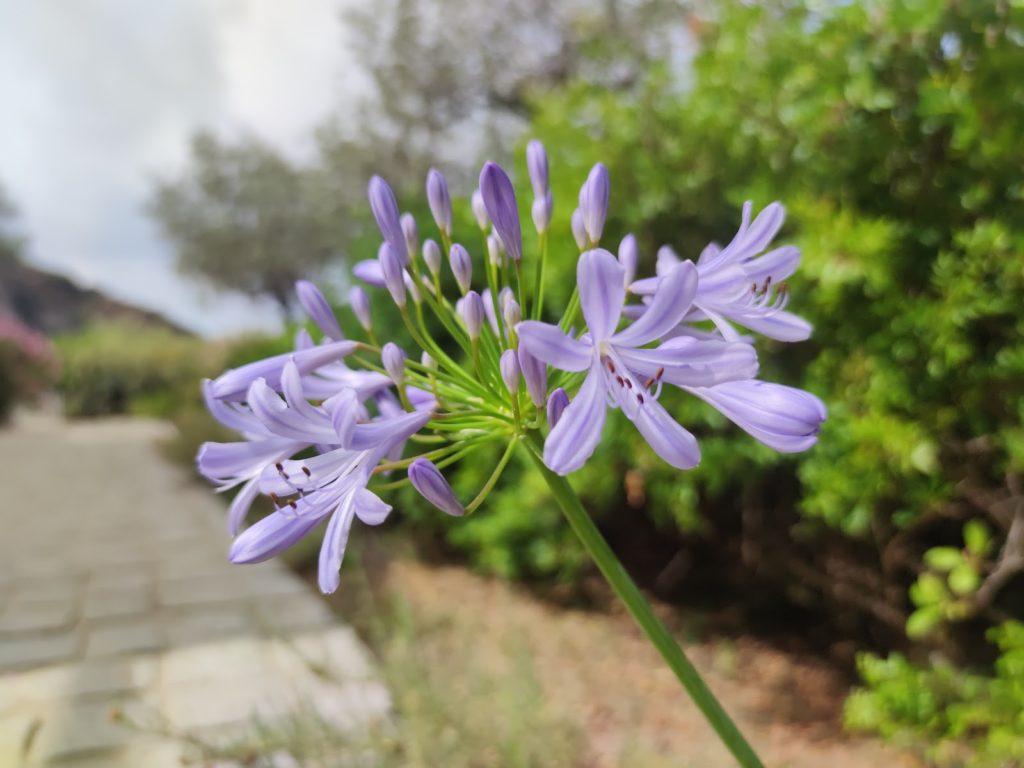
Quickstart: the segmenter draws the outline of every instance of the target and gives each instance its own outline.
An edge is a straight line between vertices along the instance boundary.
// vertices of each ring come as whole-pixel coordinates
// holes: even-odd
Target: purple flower
[[[521,344],[518,350],[519,365],[531,400],[537,408],[544,406],[547,396],[547,365],[535,357]]]
[[[486,230],[490,226],[490,221],[481,191],[477,189],[472,193],[471,200],[471,206],[478,225],[481,230]]]
[[[635,236],[631,234],[627,234],[620,243],[618,251],[618,260],[624,271],[624,283],[627,288],[634,282],[637,270],[639,258],[639,252]]]
[[[587,248],[588,244],[588,237],[586,232],[582,210],[576,207],[571,216],[571,228],[575,242],[581,251]]]
[[[349,303],[352,310],[360,324],[367,332],[372,329],[372,319],[370,303],[369,299],[365,291],[360,286],[355,286],[349,290]]]
[[[418,411],[364,421],[366,413],[356,394],[348,389],[320,406],[309,404],[293,366],[285,375],[286,384],[284,401],[260,380],[254,382],[247,396],[256,418],[269,433],[310,444],[340,446],[307,459],[279,461],[265,467],[259,477],[259,489],[279,506],[276,511],[238,535],[228,555],[234,563],[258,562],[272,557],[299,540],[324,519],[330,517],[320,554],[319,587],[326,594],[338,588],[338,573],[353,518],[375,526],[384,520],[391,508],[365,488],[376,463],[430,421],[432,404]]]
[[[467,250],[460,244],[456,243],[452,245],[449,256],[449,263],[454,277],[462,294],[466,294],[470,287],[472,276],[472,262]]]
[[[581,188],[579,195],[579,206],[582,216],[583,227],[590,243],[596,245],[600,240],[605,223],[608,208],[610,188],[608,172],[606,167],[601,163],[597,163],[591,170],[585,183]]]
[[[249,409],[239,404],[222,402],[212,395],[212,381],[203,381],[203,396],[210,414],[220,423],[243,434],[248,439],[237,442],[206,442],[201,445],[196,458],[197,469],[204,477],[218,485],[217,491],[224,491],[243,484],[230,505],[228,515],[228,529],[233,536],[238,532],[255,498],[259,495],[258,480],[264,469],[291,456],[307,447],[308,443],[275,436],[264,427]]]
[[[358,262],[353,266],[353,272],[354,276],[370,285],[377,287],[385,287],[385,283],[379,260],[379,250],[378,255],[378,259],[369,259]],[[381,251],[386,243],[381,245]]]
[[[440,231],[449,237],[452,230],[452,208],[451,201],[446,180],[443,174],[432,167],[427,173],[426,188],[427,200],[434,219]]]
[[[579,391],[546,440],[543,460],[555,472],[565,475],[583,466],[599,441],[608,405],[620,407],[662,459],[678,468],[693,468],[701,456],[695,438],[669,416],[657,400],[662,379],[679,385],[704,386],[738,378],[750,378],[757,359],[748,345],[688,340],[689,344],[667,345],[651,349],[642,348],[679,324],[689,309],[697,290],[697,271],[693,263],[682,263],[661,280],[650,306],[640,319],[616,333],[625,300],[624,270],[608,251],[597,249],[585,252],[578,261],[577,276],[581,307],[590,333],[574,340],[555,325],[526,320],[517,327],[521,343],[534,356],[560,370],[588,373]]]
[[[784,310],[789,298],[784,280],[794,273],[800,262],[800,250],[793,246],[784,246],[764,252],[783,224],[785,216],[784,208],[777,202],[768,206],[750,223],[751,206],[749,202],[744,205],[740,228],[731,242],[724,249],[712,243],[704,249],[697,264],[700,280],[698,293],[687,322],[711,320],[727,341],[741,338],[732,323],[781,341],[800,341],[809,337],[812,329],[807,321]],[[660,277],[678,261],[678,256],[667,246],[659,250],[657,277],[636,281],[630,287],[631,292],[648,296],[654,289]]]
[[[495,163],[487,162],[482,169],[479,181],[480,189],[486,210],[495,228],[510,259],[517,263],[522,257],[522,238],[518,211],[514,189],[510,179],[503,169]]]
[[[414,259],[419,250],[419,234],[415,219],[410,213],[403,213],[400,218],[400,222],[403,232],[404,240],[407,256],[406,264],[413,259]]]
[[[550,428],[554,429],[561,417],[561,416],[570,403],[568,396],[563,388],[557,387],[549,396],[546,408],[546,412],[548,423]]]
[[[325,297],[318,287],[311,282],[304,280],[298,280],[295,285],[296,292],[300,303],[306,313],[315,324],[329,337],[336,340],[344,340],[344,335],[341,330],[333,310]]]
[[[418,458],[411,463],[408,469],[408,477],[413,487],[429,502],[442,511],[453,516],[460,516],[464,514],[465,509],[454,493],[450,485],[432,462],[424,458]]]
[[[706,388],[694,387],[687,390],[710,404],[759,441],[782,453],[792,453],[806,450],[816,443],[821,425],[827,417],[827,411],[820,399],[808,392],[796,388],[754,380],[739,380],[720,384]]]
[[[392,342],[389,342],[384,345],[381,354],[382,363],[389,376],[396,386],[401,386],[404,381],[405,371],[404,369],[406,356],[404,351],[396,344]]]
[[[500,355],[499,368],[502,379],[507,389],[513,396],[518,392],[521,375],[521,371],[515,350],[507,349]]]
[[[431,239],[427,239],[423,244],[422,250],[423,260],[428,270],[432,275],[436,276],[440,274],[441,263],[442,259],[440,248],[436,242]]]
[[[548,230],[552,216],[553,210],[553,201],[551,192],[547,192],[543,197],[535,198],[531,207],[531,216],[536,229],[539,233],[543,233]]]
[[[521,307],[515,299],[510,296],[508,299],[502,302],[502,310],[503,318],[507,327],[514,328],[522,319]]]
[[[549,180],[548,160],[544,146],[539,140],[534,139],[529,142],[526,149],[527,165],[533,191],[535,198],[542,198],[550,192]]]
[[[401,224],[398,206],[393,192],[385,180],[379,176],[374,175],[370,180],[368,190],[368,195],[372,213],[385,240],[392,248],[396,257],[405,265],[406,245],[405,235]]]
[[[404,270],[395,250],[389,243],[384,243],[379,251],[378,258],[385,285],[396,304],[401,308],[406,306],[406,288],[404,280]],[[403,242],[402,248],[406,247]]]
[[[480,295],[475,291],[470,290],[463,298],[460,305],[460,313],[465,324],[470,339],[474,341],[479,338],[485,314],[484,306]]]

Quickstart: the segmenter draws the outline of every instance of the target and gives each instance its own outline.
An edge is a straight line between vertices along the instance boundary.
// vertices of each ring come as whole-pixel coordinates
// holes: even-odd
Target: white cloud
[[[277,324],[272,308],[235,297],[215,297],[174,273],[171,254],[142,209],[155,177],[180,170],[186,158],[189,136],[201,126],[229,134],[250,130],[298,157],[308,151],[311,128],[343,100],[349,86],[342,74],[352,69],[344,47],[338,0],[307,0],[301,3],[279,3],[268,0],[179,0],[173,3],[139,3],[128,0],[34,0],[28,3],[0,3],[0,100],[6,117],[0,122],[0,178],[20,208],[34,260],[121,297],[151,307],[203,332],[216,333]]]

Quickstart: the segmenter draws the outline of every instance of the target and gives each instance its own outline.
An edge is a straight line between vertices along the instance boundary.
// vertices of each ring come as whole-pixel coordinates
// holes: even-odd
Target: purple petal
[[[366,292],[359,286],[353,286],[349,292],[349,304],[358,321],[363,328],[368,331],[372,328],[372,316],[370,302]]]
[[[661,281],[646,312],[637,321],[610,339],[618,346],[637,347],[661,338],[680,323],[690,309],[698,288],[698,270],[692,262],[687,261],[676,265]]]
[[[593,358],[593,348],[589,345],[568,336],[561,329],[554,325],[537,321],[522,321],[515,329],[520,341],[520,347],[525,349],[536,358],[560,370],[576,372],[585,370],[591,365]]]
[[[309,281],[300,280],[295,283],[296,291],[299,301],[309,318],[329,337],[336,340],[344,339],[344,335],[341,330],[333,310],[326,298],[316,285]]]
[[[815,443],[822,423],[827,417],[827,411],[820,399],[808,392],[791,387],[754,380],[745,380],[725,383],[711,388],[693,388],[692,393],[706,401],[758,440],[783,453],[799,452],[807,449]]]
[[[811,324],[799,316],[784,310],[776,310],[761,316],[743,316],[736,319],[738,323],[769,338],[786,342],[796,342],[805,340],[809,338],[813,330]]]
[[[467,330],[470,339],[475,340],[479,338],[481,331],[484,318],[486,313],[486,309],[480,295],[475,291],[470,291],[463,297],[460,309],[460,313]]]
[[[653,349],[630,349],[616,348],[616,353],[630,370],[644,378],[661,376],[664,381],[679,386],[710,386],[727,381],[750,378],[756,375],[758,367],[756,352],[751,345],[740,342],[705,341],[690,337],[676,337]]]
[[[290,516],[278,511],[267,516],[244,531],[235,538],[229,550],[229,559],[235,564],[255,563],[267,560],[292,546],[301,539],[319,523],[323,516],[316,515]]]
[[[671,417],[663,407],[652,397],[647,397],[637,408],[630,410],[623,408],[624,413],[628,416],[655,452],[670,465],[679,469],[691,469],[700,463],[700,451],[696,438]]]
[[[354,492],[350,492],[332,515],[325,531],[323,542],[321,546],[318,567],[318,587],[323,594],[333,594],[340,584],[340,569],[349,536],[354,515],[353,504]]]
[[[658,277],[662,277],[668,274],[677,264],[681,263],[681,259],[671,247],[667,245],[662,245],[657,252],[655,273]]]
[[[583,213],[580,208],[576,208],[571,215],[571,230],[578,248],[582,251],[586,249],[588,245],[588,239],[584,222]]]
[[[620,318],[625,299],[624,270],[613,255],[604,249],[594,249],[581,254],[577,267],[577,279],[581,307],[590,333],[595,343],[605,340],[613,334]]]
[[[799,265],[801,257],[800,249],[795,246],[782,246],[749,261],[741,265],[751,282],[762,283],[769,277],[776,283],[789,277],[795,272]]]
[[[365,488],[357,488],[353,500],[353,509],[355,514],[363,524],[375,526],[383,523],[392,509],[391,505],[387,504],[375,494]]]
[[[458,285],[461,293],[465,294],[470,288],[472,275],[472,262],[467,250],[460,244],[456,243],[450,248],[449,261],[450,267]]]
[[[552,392],[548,399],[546,409],[547,420],[550,428],[554,428],[560,419],[562,414],[569,405],[570,401],[564,389],[560,387],[556,387]]]
[[[378,253],[378,258],[385,285],[397,306],[404,307],[406,303],[406,286],[404,280],[405,272],[398,254],[389,243],[383,243]],[[401,248],[405,248],[404,241]]]
[[[431,504],[449,515],[460,516],[466,511],[447,481],[435,465],[430,461],[424,458],[417,458],[408,468],[408,478],[415,489]]]
[[[262,380],[257,380],[250,386],[246,399],[256,416],[269,432],[280,437],[310,443],[333,443],[337,438],[326,414],[319,414],[312,419],[291,408]]]
[[[450,235],[452,226],[452,205],[446,180],[443,174],[432,167],[428,172],[426,184],[426,192],[429,206],[433,217],[440,231]]]
[[[236,494],[230,505],[227,518],[228,531],[231,536],[237,536],[255,499],[259,494],[259,477],[255,476],[245,483]]]
[[[353,268],[353,273],[355,277],[367,283],[376,287],[385,287],[385,283],[383,273],[378,259],[368,259],[356,263]]]
[[[507,389],[514,397],[518,391],[521,377],[521,372],[516,351],[511,349],[507,349],[501,354],[499,362],[499,368],[501,377]]]
[[[596,360],[576,396],[561,415],[545,441],[544,452],[544,462],[551,470],[560,475],[566,475],[582,467],[595,450],[600,438],[605,418],[606,406],[604,378],[599,364]]]
[[[514,189],[510,179],[503,169],[495,163],[487,162],[482,169],[479,180],[479,186],[487,212],[510,258],[518,263],[522,257],[522,238],[519,217]]]
[[[403,266],[406,262],[403,258],[406,252],[406,244],[405,237],[401,224],[399,211],[396,199],[390,187],[385,180],[378,176],[373,176],[370,181],[368,189],[368,195],[372,213],[385,240],[393,250],[395,255]]]
[[[532,202],[531,209],[531,217],[536,229],[540,233],[545,233],[549,228],[553,211],[553,199],[550,191],[543,196],[537,198]]]
[[[530,353],[524,345],[520,343],[518,354],[519,365],[531,400],[537,408],[544,406],[547,398],[547,365]]]
[[[627,234],[620,243],[618,250],[618,260],[624,271],[624,285],[628,288],[635,278],[639,259],[639,252],[635,236],[631,234]]]
[[[433,417],[432,409],[422,409],[391,418],[384,418],[369,422],[355,425],[352,436],[352,450],[364,450],[399,441],[403,441],[420,430]]]
[[[601,238],[607,214],[610,189],[609,177],[607,169],[602,163],[597,163],[591,170],[586,181],[580,191],[579,200],[583,224],[589,242],[595,244],[599,242]]]
[[[234,484],[261,471],[264,466],[300,450],[307,443],[277,438],[231,442],[206,442],[201,445],[196,457],[197,469],[206,478],[212,482]]]
[[[539,140],[534,139],[529,142],[526,149],[527,166],[535,198],[542,198],[549,193],[549,179],[548,160],[544,146]]]
[[[329,363],[342,359],[357,348],[357,342],[345,340],[322,345],[306,350],[285,353],[248,364],[226,372],[212,383],[210,391],[214,397],[224,400],[241,400],[254,380],[263,378],[270,387],[277,389],[280,385],[280,376],[284,366],[292,360],[301,374],[306,374]]]

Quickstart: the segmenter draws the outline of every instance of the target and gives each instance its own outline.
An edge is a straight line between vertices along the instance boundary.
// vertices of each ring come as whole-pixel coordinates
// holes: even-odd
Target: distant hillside
[[[144,310],[108,297],[98,291],[80,287],[68,278],[32,267],[15,258],[0,258],[0,312],[7,310],[30,327],[48,334],[57,334],[78,329],[98,321],[107,320],[127,320],[165,328],[188,335],[186,331],[155,312]]]

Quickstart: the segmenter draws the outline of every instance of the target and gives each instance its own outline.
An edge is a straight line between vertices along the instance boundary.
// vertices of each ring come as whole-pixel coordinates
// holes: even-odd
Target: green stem
[[[542,448],[540,436],[535,432],[528,435],[529,452],[560,506],[569,523],[610,585],[626,606],[637,623],[651,641],[725,745],[743,768],[763,768],[763,764],[708,687],[669,631],[659,619],[600,533],[567,480],[551,471],[543,462],[540,452]]]

